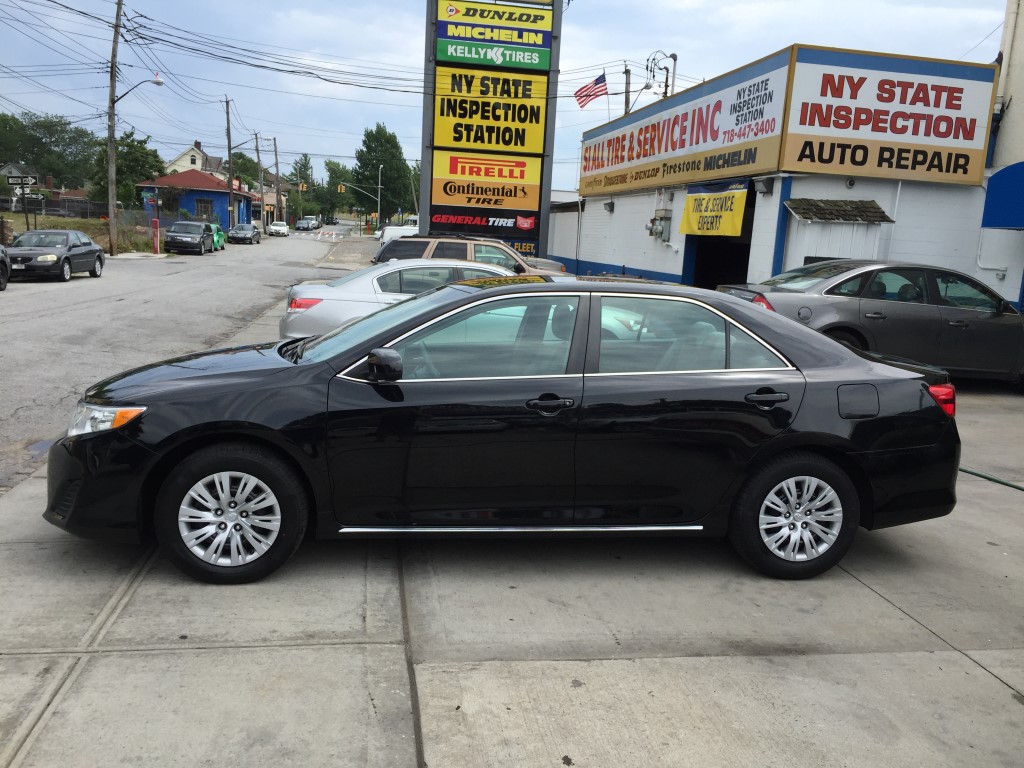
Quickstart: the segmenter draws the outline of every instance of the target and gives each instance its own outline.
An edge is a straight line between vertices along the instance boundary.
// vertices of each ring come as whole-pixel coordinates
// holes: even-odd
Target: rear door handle
[[[556,398],[554,399],[534,399],[526,402],[526,407],[538,411],[543,415],[549,416],[554,415],[560,410],[573,407],[575,400],[567,398]]]
[[[867,313],[863,316],[867,319],[878,319],[882,320],[886,319],[886,315],[882,312],[873,312],[871,313]]]
[[[757,404],[760,407],[770,407],[775,403],[789,401],[789,395],[784,392],[758,392],[745,395],[746,402]]]
[[[966,328],[970,325],[965,321],[959,320],[954,321],[948,321],[948,325],[952,327],[959,328]]]

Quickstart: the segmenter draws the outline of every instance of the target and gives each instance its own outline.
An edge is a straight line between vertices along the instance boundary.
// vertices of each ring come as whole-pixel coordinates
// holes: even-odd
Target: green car
[[[212,224],[213,236],[213,250],[216,251],[225,249],[226,235],[220,226],[216,224]]]

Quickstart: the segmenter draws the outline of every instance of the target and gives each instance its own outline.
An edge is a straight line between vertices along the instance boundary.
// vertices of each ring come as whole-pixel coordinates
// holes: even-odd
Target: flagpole
[[[606,106],[607,112],[608,122],[611,122],[612,118],[611,119],[610,104],[610,94],[606,91],[605,95],[606,97]],[[605,69],[601,72],[606,76]]]

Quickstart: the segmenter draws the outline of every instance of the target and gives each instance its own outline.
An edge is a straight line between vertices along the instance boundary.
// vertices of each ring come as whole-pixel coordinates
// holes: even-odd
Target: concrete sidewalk
[[[806,583],[769,581],[748,570],[723,542],[690,539],[349,542],[306,543],[287,567],[258,584],[222,588],[192,582],[148,548],[105,545],[72,538],[40,519],[46,493],[44,469],[0,498],[0,768],[233,765],[256,766],[504,767],[743,766],[1019,766],[1024,749],[1024,529],[1020,491],[962,474],[959,506],[949,518],[861,535],[841,567]],[[981,388],[959,402],[965,465],[1018,471],[1024,400]],[[282,303],[232,337],[229,346],[276,338]],[[341,268],[364,265],[366,257],[343,249],[328,263]]]

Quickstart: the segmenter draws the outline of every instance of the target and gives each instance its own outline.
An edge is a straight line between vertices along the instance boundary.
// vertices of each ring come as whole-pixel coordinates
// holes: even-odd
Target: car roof
[[[459,259],[393,259],[376,264],[370,269],[382,269],[386,267],[399,268],[404,268],[416,266],[429,267],[447,266],[476,268],[495,269],[502,273],[509,273],[511,271],[499,266],[480,262]]]
[[[45,230],[30,230],[20,233],[21,235],[28,234],[67,234],[72,233],[85,234],[79,230],[61,229],[47,229]]]

